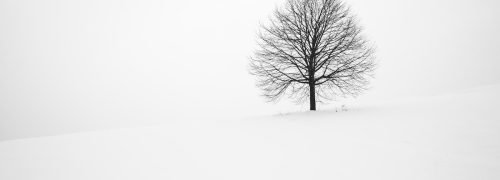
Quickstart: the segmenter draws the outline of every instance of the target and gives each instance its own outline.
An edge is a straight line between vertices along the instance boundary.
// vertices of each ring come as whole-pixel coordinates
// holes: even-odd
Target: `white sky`
[[[245,1],[223,0],[206,1],[202,0],[180,1],[140,0],[43,0],[1,0],[0,8],[0,139],[41,135],[84,130],[94,127],[109,127],[168,121],[180,116],[243,116],[286,112],[307,108],[307,105],[293,106],[289,103],[265,103],[254,83],[254,78],[248,74],[248,59],[255,47],[255,36],[259,23],[267,19],[276,5],[280,5],[284,0],[265,0]],[[368,36],[377,45],[379,66],[372,90],[364,95],[374,99],[439,94],[492,83],[500,83],[500,59],[498,54],[500,41],[500,1],[492,0],[473,1],[431,0],[410,1],[406,0],[348,0]]]

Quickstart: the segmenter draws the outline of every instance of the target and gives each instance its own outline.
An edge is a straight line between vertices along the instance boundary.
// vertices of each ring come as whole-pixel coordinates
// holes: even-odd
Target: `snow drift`
[[[419,179],[433,180],[498,179],[500,175],[500,114],[497,110],[500,105],[500,86],[489,86],[445,95],[399,100],[384,104],[351,105],[346,111],[336,110],[296,113],[235,119],[181,119],[162,126],[120,129],[5,141],[0,143],[0,179],[18,180],[37,179],[90,179],[94,180],[125,179],[260,179],[344,179],[378,179],[382,180]]]

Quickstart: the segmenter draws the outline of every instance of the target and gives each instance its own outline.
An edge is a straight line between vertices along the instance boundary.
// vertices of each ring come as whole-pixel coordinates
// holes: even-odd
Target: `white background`
[[[135,126],[173,121],[185,116],[252,116],[281,113],[307,109],[307,105],[295,105],[286,101],[277,104],[265,102],[254,84],[254,77],[248,74],[248,61],[255,47],[255,37],[260,22],[264,22],[272,14],[272,10],[284,1],[255,0],[251,1],[217,0],[212,1],[194,0],[190,1],[130,0],[0,0],[0,140],[24,137],[38,136],[113,127]],[[400,0],[347,0],[365,30],[365,34],[377,47],[378,69],[370,91],[358,99],[376,102],[406,96],[420,96],[441,94],[478,86],[500,83],[500,59],[498,55],[500,40],[500,2],[495,0],[468,1],[460,0],[422,0],[418,1]],[[329,105],[320,105],[324,110],[344,102],[337,102]]]

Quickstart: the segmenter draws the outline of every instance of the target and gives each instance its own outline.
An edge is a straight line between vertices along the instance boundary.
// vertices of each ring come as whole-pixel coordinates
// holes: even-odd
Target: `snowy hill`
[[[500,60],[498,55],[500,40],[499,1],[487,0],[477,2],[444,0],[400,1],[346,0],[366,31],[366,36],[376,45],[379,64],[371,89],[352,103],[344,100],[319,106],[319,112],[299,112],[308,108],[306,104],[299,106],[285,100],[278,104],[266,103],[259,95],[260,91],[255,85],[255,78],[248,73],[249,57],[255,49],[259,24],[265,23],[277,5],[283,4],[285,0],[254,0],[250,1],[212,0],[159,1],[155,0],[14,0],[2,0],[0,4],[0,131],[0,180],[125,180],[129,179],[258,180],[378,180],[495,180],[500,178]],[[347,112],[338,107],[346,103]]]
[[[161,126],[110,130],[4,141],[0,143],[0,179],[12,180],[45,179],[49,180],[78,179],[106,180],[113,179],[225,179],[229,180],[240,179],[280,179],[295,180],[312,179],[316,180],[327,179],[359,180],[372,179],[389,180],[412,179],[441,180],[480,179],[491,180],[500,178],[500,114],[497,110],[500,105],[500,85],[473,89],[446,95],[401,100],[383,104],[367,104],[348,107],[347,111],[326,111],[297,113],[236,119],[184,119]]]

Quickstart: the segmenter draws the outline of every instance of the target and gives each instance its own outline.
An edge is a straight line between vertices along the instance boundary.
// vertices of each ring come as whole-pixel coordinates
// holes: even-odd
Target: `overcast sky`
[[[111,127],[172,121],[182,116],[248,116],[293,111],[307,108],[286,103],[266,103],[255,86],[255,79],[248,74],[248,60],[255,48],[255,37],[260,22],[265,22],[277,5],[283,4],[284,0],[254,0],[250,1],[218,0],[165,1],[159,0],[1,0],[0,8],[0,139],[34,136],[89,129],[93,127]],[[500,83],[500,59],[498,54],[500,41],[500,1],[492,0],[468,1],[454,0],[346,0],[364,28],[365,34],[377,47],[378,69],[370,91],[365,96],[374,99],[441,94],[494,83]]]

